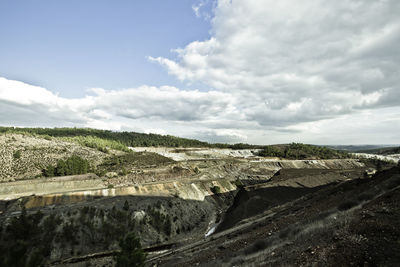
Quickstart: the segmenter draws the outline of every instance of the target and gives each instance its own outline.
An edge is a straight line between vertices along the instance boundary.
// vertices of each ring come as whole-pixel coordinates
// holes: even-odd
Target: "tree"
[[[127,211],[129,210],[129,204],[127,200],[125,200],[123,207],[124,210]]]
[[[146,255],[143,251],[141,247],[140,240],[135,236],[134,232],[129,232],[124,238],[120,240],[119,244],[121,251],[115,256],[116,266],[119,267],[133,267],[144,266],[145,258],[146,260]]]
[[[378,172],[382,171],[382,164],[381,160],[378,159],[377,162],[376,167]]]
[[[47,177],[51,177],[55,176],[55,167],[51,165],[48,165],[47,168],[42,171],[44,176]]]
[[[64,176],[66,172],[66,166],[67,168],[65,161],[61,160],[59,160],[57,164],[56,171],[56,175],[59,176]]]

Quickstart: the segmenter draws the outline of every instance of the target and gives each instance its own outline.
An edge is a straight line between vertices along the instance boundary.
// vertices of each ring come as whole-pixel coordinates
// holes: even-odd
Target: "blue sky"
[[[47,0],[23,1],[0,0],[0,125],[10,126],[71,127],[84,127],[168,134],[214,142],[266,144],[296,142],[319,144],[400,144],[400,15],[400,1],[309,0],[163,0],[155,1]]]
[[[170,85],[189,88],[193,86],[179,81],[174,77],[167,74],[160,65],[150,62],[146,56],[175,57],[171,49],[184,46],[194,40],[203,40],[209,37],[210,24],[208,20],[196,17],[192,7],[196,1],[149,0],[143,1],[75,0],[61,1],[45,0],[29,1],[1,0],[0,5],[0,30],[1,34],[0,51],[0,75],[9,79],[17,80],[44,87],[66,97],[81,97],[86,94],[85,89],[96,87],[111,89],[134,87],[146,84],[157,86]]]

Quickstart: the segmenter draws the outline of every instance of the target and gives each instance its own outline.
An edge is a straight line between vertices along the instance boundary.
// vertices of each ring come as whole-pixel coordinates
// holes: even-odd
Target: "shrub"
[[[21,151],[19,150],[15,151],[13,154],[13,158],[15,159],[19,159],[21,156]]]
[[[338,210],[341,211],[349,210],[350,209],[358,204],[357,202],[353,201],[344,201],[346,202],[342,202],[338,207]]]
[[[127,211],[129,210],[129,204],[127,200],[125,200],[123,207],[124,210]]]
[[[233,182],[232,183],[239,189],[244,187],[244,186],[243,182],[238,178]]]
[[[244,254],[248,255],[259,251],[264,249],[268,247],[268,243],[264,240],[257,240],[254,244],[249,247],[245,249]]]
[[[211,190],[214,194],[218,194],[221,193],[221,190],[219,186],[213,186],[211,189]]]
[[[43,175],[47,177],[58,176],[73,175],[80,174],[84,174],[89,172],[90,166],[89,161],[81,158],[81,157],[75,155],[73,156],[72,156],[66,160],[59,160],[56,167],[50,165],[45,169],[42,170]]]
[[[128,174],[129,173],[126,169],[125,167],[122,167],[120,171],[119,170],[119,175],[124,176]]]
[[[120,240],[119,245],[121,250],[115,257],[116,265],[114,266],[121,267],[130,267],[143,266],[146,258],[146,254],[142,250],[139,238],[137,238],[133,232],[129,232],[124,238]]]
[[[42,171],[44,176],[47,177],[51,177],[55,176],[55,170],[56,168],[54,166],[50,165],[48,165],[47,168]]]

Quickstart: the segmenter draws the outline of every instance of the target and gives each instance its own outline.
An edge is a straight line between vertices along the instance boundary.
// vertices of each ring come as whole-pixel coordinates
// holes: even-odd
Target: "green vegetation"
[[[87,146],[88,147],[97,149],[102,152],[107,153],[109,152],[109,149],[119,150],[121,151],[128,152],[130,151],[127,146],[119,142],[119,141],[104,139],[94,136],[76,136],[74,137],[63,137],[62,139],[66,141],[73,142],[77,143],[83,146]]]
[[[14,133],[34,135],[38,135],[48,140],[52,137],[62,138],[66,138],[66,140],[72,141],[101,150],[108,147],[117,150],[126,151],[127,147],[145,147],[154,146],[177,147],[204,147],[221,148],[244,149],[251,149],[260,148],[263,146],[239,143],[237,144],[212,144],[194,139],[182,138],[169,135],[150,134],[131,132],[119,132],[104,130],[85,128],[28,128],[6,127],[0,127],[0,133]],[[108,144],[106,141],[115,141]]]
[[[124,238],[120,240],[119,245],[121,250],[115,257],[116,265],[114,266],[121,267],[129,267],[144,266],[145,258],[146,260],[146,255],[143,251],[141,247],[140,240],[135,236],[134,232],[129,232]]]
[[[259,152],[259,156],[270,157],[277,157],[289,159],[307,159],[309,158],[324,159],[351,158],[350,154],[331,149],[330,148],[317,146],[298,143],[293,143],[288,145],[279,145],[267,146]]]
[[[61,176],[70,175],[84,174],[88,173],[90,169],[90,165],[88,160],[83,159],[80,157],[76,155],[72,156],[66,160],[60,160],[58,161],[56,166],[55,167],[51,165],[47,166],[47,168],[43,169],[42,172],[45,177]]]
[[[386,147],[382,148],[373,149],[365,150],[359,152],[373,154],[383,155],[400,154],[400,147]]]
[[[218,194],[221,193],[221,188],[218,186],[214,186],[210,189],[214,194]]]
[[[262,149],[259,154],[260,156],[273,157],[280,157],[290,159],[295,159],[318,158],[322,159],[341,158],[346,158],[350,157],[348,153],[335,150],[330,148],[304,144],[294,143],[287,145],[281,145],[265,146],[245,144],[241,143],[235,144],[212,144],[193,139],[181,138],[168,135],[149,134],[130,132],[116,132],[107,130],[103,130],[84,128],[26,128],[0,127],[0,133],[16,133],[34,135],[38,135],[49,140],[54,137],[64,140],[78,143],[85,146],[97,149],[103,152],[107,153],[109,149],[113,149],[128,152],[128,147],[153,146],[178,147],[201,147],[220,148],[243,149]]]
[[[157,232],[163,232],[168,236],[172,235],[171,234],[172,227],[171,220],[169,215],[165,215],[158,210],[152,207],[148,207],[147,210],[148,218],[148,222],[153,228],[157,230]]]
[[[21,156],[21,151],[19,150],[15,151],[13,154],[13,158],[15,159],[19,159]]]
[[[34,214],[27,215],[26,210],[23,208],[20,216],[11,218],[10,222],[4,230],[0,232],[0,254],[2,255],[0,258],[0,266],[40,266],[44,263],[44,259],[50,255],[50,242],[55,228],[59,219],[53,216],[47,218],[42,224],[38,224],[42,221],[43,215],[40,211]],[[43,232],[49,233],[46,237],[42,238],[40,237]]]
[[[129,207],[130,207],[128,202],[126,199],[123,206],[123,210],[128,211],[129,211]]]
[[[135,147],[136,146],[148,146],[187,147],[205,147],[210,146],[210,144],[196,140],[176,137],[168,135],[149,134],[130,132],[116,132],[107,130],[103,130],[84,128],[26,128],[4,127],[0,127],[0,133],[18,133],[36,135],[55,137],[64,137],[72,138],[73,141],[81,142],[84,144],[92,145],[96,147],[100,142],[100,147],[102,147],[101,140],[115,141],[115,143],[109,143],[106,145],[114,149],[123,150],[129,146]]]
[[[115,155],[107,159],[101,164],[97,166],[96,172],[100,174],[104,174],[111,171],[116,172],[120,175],[124,175],[128,174],[131,169],[137,167],[141,167],[141,168],[149,166],[166,164],[174,162],[174,161],[170,159],[155,153],[147,152],[132,152],[122,155]]]
[[[233,184],[239,189],[243,188],[244,186],[243,182],[238,178],[236,180],[231,183]]]

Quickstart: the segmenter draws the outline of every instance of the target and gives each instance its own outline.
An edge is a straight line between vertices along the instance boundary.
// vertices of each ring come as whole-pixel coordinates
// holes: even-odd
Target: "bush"
[[[238,178],[233,182],[231,183],[233,184],[239,189],[243,188],[244,186],[243,182]]]
[[[146,258],[146,254],[142,250],[139,238],[137,238],[133,232],[129,232],[124,238],[120,240],[119,245],[121,250],[115,257],[116,265],[114,266],[121,267],[130,267],[143,266]]]
[[[72,156],[66,160],[59,160],[56,167],[50,165],[45,169],[42,170],[42,172],[45,177],[60,176],[71,175],[84,174],[89,172],[90,166],[89,161],[81,158],[82,157],[77,156],[73,155],[75,156]]]
[[[128,211],[130,207],[128,202],[129,201],[125,200],[123,207],[124,210],[127,211]]]
[[[269,243],[264,240],[257,240],[256,242],[249,247],[245,249],[244,254],[247,255],[257,252],[264,249],[268,247]]]
[[[124,176],[128,174],[129,174],[129,170],[128,172],[125,167],[122,167],[119,172],[119,175]]]
[[[19,159],[21,156],[21,151],[19,150],[15,151],[13,154],[13,158],[15,159]]]
[[[342,202],[338,207],[338,210],[341,211],[349,210],[350,209],[358,204],[357,202],[353,201],[344,201],[346,202]]]
[[[218,194],[221,193],[221,190],[219,186],[213,186],[211,189],[211,190],[214,194]]]

